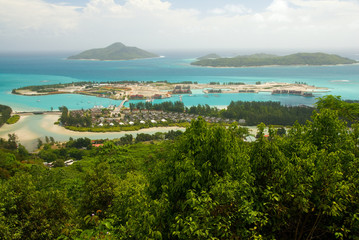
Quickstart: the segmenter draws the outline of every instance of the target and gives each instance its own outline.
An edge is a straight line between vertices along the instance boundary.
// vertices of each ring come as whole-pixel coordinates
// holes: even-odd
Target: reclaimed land
[[[326,91],[329,89],[308,85],[305,83],[284,83],[270,82],[264,83],[258,82],[254,84],[247,84],[240,82],[221,83],[215,82],[204,84],[193,82],[170,83],[165,81],[151,82],[127,81],[123,81],[119,82],[104,83],[82,82],[60,84],[29,86],[13,89],[11,93],[20,95],[31,96],[62,94],[80,94],[122,100],[145,99],[160,99],[169,98],[175,94],[192,94],[192,89],[199,89],[206,93],[247,93],[270,92],[274,94],[292,94],[310,96],[314,93],[320,91]]]

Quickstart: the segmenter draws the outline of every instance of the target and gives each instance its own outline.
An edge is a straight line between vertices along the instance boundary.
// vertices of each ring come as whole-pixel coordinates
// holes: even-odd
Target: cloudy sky
[[[359,0],[176,0],[0,0],[0,51],[16,51],[83,50],[96,47],[103,47],[115,42],[122,42],[127,45],[140,47],[148,50],[157,49],[306,49],[312,51],[326,49],[359,49]]]

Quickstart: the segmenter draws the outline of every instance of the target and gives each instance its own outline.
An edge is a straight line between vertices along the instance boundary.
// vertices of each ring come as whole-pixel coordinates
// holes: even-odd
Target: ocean
[[[182,95],[182,101],[187,106],[206,104],[213,106],[222,107],[226,106],[232,101],[279,101],[285,105],[313,105],[316,101],[316,97],[321,97],[325,94],[339,95],[344,99],[359,100],[359,65],[323,66],[284,66],[240,68],[209,68],[189,65],[198,55],[189,52],[185,54],[167,53],[165,57],[160,58],[124,61],[95,61],[65,60],[71,53],[35,54],[0,54],[0,103],[11,106],[15,111],[24,111],[57,109],[62,106],[66,106],[70,109],[90,108],[96,105],[107,106],[111,104],[120,105],[120,101],[103,98],[71,94],[44,96],[21,96],[11,94],[12,89],[25,86],[34,85],[65,83],[81,81],[109,82],[116,81],[163,81],[174,82],[191,81],[200,83],[219,82],[243,82],[247,84],[254,84],[258,81],[263,82],[286,82],[291,83],[302,82],[319,87],[327,87],[330,91],[326,93],[319,93],[312,97],[307,97],[291,95],[272,95],[268,93],[207,94],[197,91],[190,95]],[[178,101],[180,96],[175,96],[169,99],[161,100],[154,100],[154,104],[164,101]],[[359,56],[353,52],[350,57],[359,61]]]

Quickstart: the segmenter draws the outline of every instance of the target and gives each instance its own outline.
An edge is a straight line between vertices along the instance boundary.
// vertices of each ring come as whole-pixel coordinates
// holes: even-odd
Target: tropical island
[[[282,66],[305,65],[314,65],[312,66],[330,65],[351,64],[358,63],[358,61],[332,54],[320,53],[297,53],[293,54],[284,56],[279,56],[268,54],[258,54],[238,56],[230,58],[222,58],[215,54],[211,54],[198,58],[197,57],[197,61],[191,63],[191,65],[199,66],[214,67],[248,67],[271,66]]]
[[[216,59],[221,58],[218,54],[212,53],[198,58],[196,59],[200,60],[211,59]]]
[[[225,82],[227,83],[212,82],[204,84],[190,81],[174,83],[170,83],[166,81],[149,81],[145,82],[135,81],[120,81],[116,82],[99,83],[93,82],[78,82],[62,84],[56,84],[29,86],[13,89],[11,93],[28,96],[34,96],[58,94],[80,94],[122,100],[141,100],[162,99],[169,98],[173,95],[192,94],[192,90],[202,90],[204,94],[247,93],[269,92],[273,94],[289,94],[307,96],[313,96],[318,92],[328,91],[327,88],[311,86],[301,82],[293,83],[284,83],[270,82],[262,83],[258,81],[254,84],[246,84],[242,82]]]
[[[129,47],[119,42],[117,42],[107,47],[87,50],[76,55],[68,57],[68,59],[75,60],[98,60],[107,61],[124,60],[128,60],[148,58],[154,58],[159,56],[153,53],[140,49],[136,47]]]

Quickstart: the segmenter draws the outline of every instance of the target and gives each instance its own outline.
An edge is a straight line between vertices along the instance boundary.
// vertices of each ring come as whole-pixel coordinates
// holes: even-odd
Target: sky
[[[298,49],[312,51],[346,49],[359,49],[359,0],[216,0],[58,0],[0,0],[0,52],[23,51],[77,51],[108,46],[115,42],[121,42],[129,46],[135,46],[148,50],[157,49],[169,50],[242,49]]]

